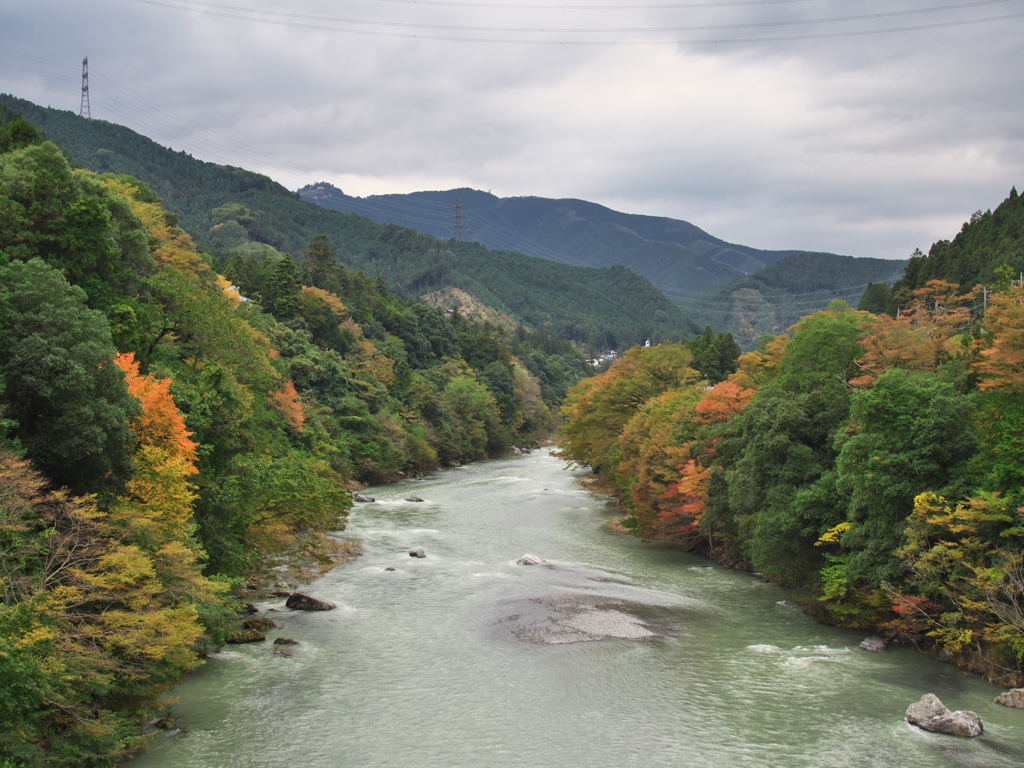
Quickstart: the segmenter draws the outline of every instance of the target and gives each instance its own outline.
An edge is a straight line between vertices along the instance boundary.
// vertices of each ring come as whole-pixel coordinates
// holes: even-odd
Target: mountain
[[[683,220],[618,212],[598,204],[576,199],[552,199],[537,197],[502,198],[469,188],[354,198],[324,181],[298,190],[302,198],[332,210],[358,214],[379,222],[393,223],[440,237],[456,236],[456,227],[460,228],[459,239],[479,242],[492,248],[508,248],[559,262],[598,267],[620,264],[641,275],[673,297],[692,296],[713,289],[737,277],[753,273],[797,251],[768,251],[726,242]]]
[[[508,250],[493,250],[477,243],[442,239],[394,224],[379,224],[364,216],[330,210],[306,201],[269,178],[244,169],[200,161],[182,151],[174,152],[127,128],[101,120],[86,120],[71,112],[48,108],[2,93],[0,103],[27,118],[83,168],[99,173],[127,174],[144,181],[179,218],[180,226],[222,261],[239,250],[262,246],[300,256],[316,235],[325,234],[346,265],[382,279],[388,287],[403,296],[414,297],[447,286],[463,289],[484,303],[526,325],[597,349],[624,348],[652,339],[684,339],[698,332],[679,308],[641,276],[621,267],[596,268],[560,263]]]
[[[456,221],[462,226],[462,239],[476,240],[491,247],[513,247],[522,252],[558,261],[599,266],[620,264],[648,279],[687,312],[694,324],[732,333],[744,349],[752,348],[762,333],[780,333],[801,317],[824,308],[837,297],[855,306],[868,284],[890,284],[901,277],[907,262],[795,251],[767,251],[726,242],[683,220],[622,213],[584,200],[531,197],[502,198],[472,189],[374,196],[363,198],[349,196],[336,187],[321,181],[298,190],[301,197],[329,209],[360,214],[378,221],[388,221],[440,236],[453,234]]]
[[[753,349],[761,335],[782,333],[800,318],[826,308],[832,300],[842,300],[855,307],[869,285],[891,284],[902,277],[908,261],[850,257],[819,253],[797,253],[771,264],[756,274],[738,278],[703,296],[679,303],[696,323],[730,331],[743,350]]]

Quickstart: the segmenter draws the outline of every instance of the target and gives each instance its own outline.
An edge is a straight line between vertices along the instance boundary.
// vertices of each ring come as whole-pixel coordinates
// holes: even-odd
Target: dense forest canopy
[[[1024,682],[1024,469],[1024,287],[1015,272],[1024,243],[1019,223],[1020,200],[1015,191],[995,213],[976,215],[953,242],[937,242],[929,257],[916,257],[898,287],[899,313],[856,311],[841,301],[800,320],[784,334],[761,336],[755,349],[738,357],[738,366],[713,379],[698,362],[714,337],[708,327],[701,345],[662,345],[631,350],[608,370],[573,387],[563,407],[561,456],[592,467],[618,496],[627,515],[621,523],[644,538],[662,538],[793,587],[808,612],[836,624],[875,630],[892,640],[929,648],[1008,687]],[[955,284],[942,275],[993,276],[988,287]]]

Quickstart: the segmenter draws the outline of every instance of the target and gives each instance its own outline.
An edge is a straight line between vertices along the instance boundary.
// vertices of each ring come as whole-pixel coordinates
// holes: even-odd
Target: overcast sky
[[[52,107],[80,111],[81,58],[89,56],[91,116],[126,125],[173,149],[266,173],[292,190],[315,181],[329,181],[353,196],[470,187],[505,196],[575,197],[624,211],[684,219],[725,240],[762,248],[818,250],[860,256],[902,258],[956,232],[973,211],[996,207],[1024,177],[1024,0],[745,0],[729,1],[527,0],[253,0],[248,8],[238,0],[4,0],[0,5],[0,90]]]

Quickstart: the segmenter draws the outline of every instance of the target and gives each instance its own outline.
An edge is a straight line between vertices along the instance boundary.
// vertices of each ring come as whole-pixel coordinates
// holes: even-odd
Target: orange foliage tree
[[[272,405],[283,415],[288,423],[298,432],[302,432],[305,419],[304,411],[293,382],[289,380],[283,383],[280,388],[269,393]]]
[[[861,322],[866,334],[861,343],[866,351],[856,362],[862,374],[850,380],[852,386],[870,387],[881,374],[892,369],[923,371],[935,371],[944,362],[958,354],[961,349],[955,339],[969,331],[972,323],[970,304],[974,298],[972,294],[961,296],[957,294],[958,285],[939,280],[933,280],[914,292],[911,305],[902,309],[898,318],[878,314]]]
[[[1015,283],[1006,293],[993,293],[989,300],[989,306],[984,322],[985,334],[975,344],[981,355],[974,363],[974,369],[979,375],[978,387],[983,391],[1018,393],[1024,391],[1024,286]]]
[[[700,535],[700,520],[706,508],[709,481],[714,468],[713,463],[716,454],[713,441],[702,446],[697,439],[683,447],[685,461],[679,468],[679,479],[669,485],[663,496],[659,518],[661,536],[688,546],[694,546]],[[743,411],[754,395],[755,390],[741,386],[734,381],[728,380],[716,385],[707,392],[702,400],[696,404],[694,421],[697,425],[708,427],[728,421]]]

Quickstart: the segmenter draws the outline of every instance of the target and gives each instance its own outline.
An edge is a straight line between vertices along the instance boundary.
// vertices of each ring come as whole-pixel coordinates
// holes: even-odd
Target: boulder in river
[[[425,500],[415,495],[411,495],[405,499],[405,501],[410,502],[422,502]]]
[[[424,558],[426,557],[424,550],[421,548],[417,548],[409,551],[409,557]]]
[[[262,632],[255,630],[247,630],[245,631],[240,631],[233,635],[227,638],[226,642],[230,644],[239,644],[264,641],[266,638]]]
[[[273,642],[274,645],[297,645],[300,643],[294,639],[282,637],[277,637]]]
[[[951,711],[933,694],[929,693],[910,706],[906,713],[906,718],[909,723],[927,731],[971,738],[981,735],[984,731],[982,723],[978,715],[970,711]]]
[[[1001,704],[1006,706],[1024,709],[1024,688],[1016,688],[1004,692],[995,698],[995,703]]]
[[[257,616],[252,616],[243,622],[243,627],[246,629],[250,629],[262,631],[266,631],[277,627],[276,623],[272,620],[270,618]]]
[[[291,595],[286,602],[286,607],[297,610],[314,611],[321,611],[333,609],[337,607],[335,603],[307,595],[303,593],[296,592]]]
[[[353,500],[356,502],[366,503],[375,502],[375,497],[370,496],[359,493],[355,493],[353,496]]]
[[[545,560],[534,555],[527,553],[517,560],[517,565],[531,565],[542,564],[546,562]]]
[[[859,645],[859,649],[867,651],[876,652],[884,651],[887,647],[887,642],[882,638],[875,636],[864,639]]]

